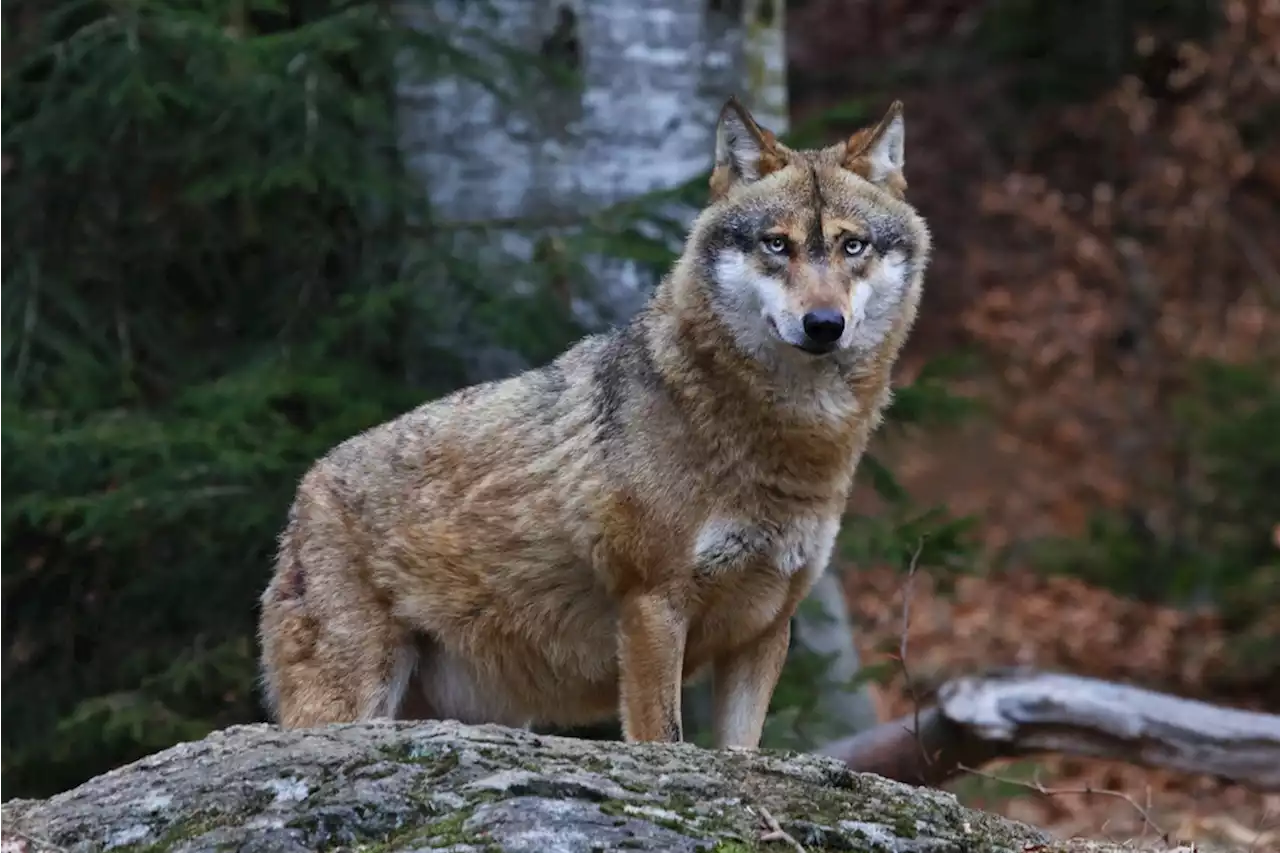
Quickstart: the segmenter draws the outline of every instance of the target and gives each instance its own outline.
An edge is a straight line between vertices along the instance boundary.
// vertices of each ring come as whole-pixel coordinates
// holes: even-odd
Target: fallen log
[[[997,759],[1052,753],[1094,757],[1219,777],[1264,792],[1280,791],[1280,716],[1229,708],[1117,683],[1071,675],[1020,669],[1006,669],[953,679],[941,686],[934,706],[821,747],[817,753],[842,759],[852,770],[874,773],[914,785],[933,786]]]

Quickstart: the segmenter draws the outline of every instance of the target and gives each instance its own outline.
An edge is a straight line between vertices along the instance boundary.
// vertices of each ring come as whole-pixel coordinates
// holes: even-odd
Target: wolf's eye
[[[846,255],[850,257],[859,257],[865,250],[867,244],[863,241],[856,238],[851,238],[844,243],[844,250]]]
[[[762,243],[765,250],[771,254],[782,254],[787,250],[788,242],[786,238],[781,236],[768,236],[763,239]]]

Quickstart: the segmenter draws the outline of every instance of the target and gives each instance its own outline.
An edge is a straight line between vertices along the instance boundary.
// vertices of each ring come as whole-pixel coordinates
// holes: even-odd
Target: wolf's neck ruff
[[[774,429],[785,424],[818,422],[833,426],[857,415],[859,390],[864,381],[882,378],[878,359],[824,359],[767,348],[747,348],[714,307],[714,297],[703,284],[692,284],[682,300],[669,293],[658,293],[646,314],[638,319],[650,357],[663,380],[693,421],[709,429],[740,431],[744,415],[761,429]]]

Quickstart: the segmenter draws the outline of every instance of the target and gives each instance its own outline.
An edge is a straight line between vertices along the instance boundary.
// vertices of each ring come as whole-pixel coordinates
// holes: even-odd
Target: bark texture
[[[263,725],[233,727],[122,767],[48,800],[7,802],[3,814],[5,850],[237,851],[526,851],[530,853],[583,853],[612,850],[735,853],[787,849],[790,842],[764,839],[767,812],[807,851],[1111,851],[1144,849],[1055,840],[1031,827],[961,807],[952,796],[852,772],[835,760],[816,756],[746,751],[712,752],[690,745],[630,745],[544,736],[494,726],[468,727],[453,722],[352,724],[298,733]]]
[[[730,94],[742,94],[747,72],[743,3],[700,0],[486,0],[399,0],[391,5],[398,19],[414,29],[448,34],[455,47],[479,65],[499,69],[502,52],[511,48],[536,54],[578,75],[574,85],[535,86],[520,100],[500,98],[480,81],[456,74],[422,73],[406,55],[395,87],[401,149],[408,171],[427,188],[436,217],[485,268],[483,278],[523,294],[532,286],[519,278],[519,267],[533,258],[541,241],[576,231],[590,216],[612,205],[683,184],[711,168],[717,112]],[[640,308],[656,279],[652,271],[628,259],[593,251],[580,257],[592,281],[573,301],[580,322],[596,329],[626,319]],[[476,381],[502,376],[528,366],[512,352],[484,342],[488,328],[471,326],[464,297],[447,301],[459,313],[456,340]],[[410,259],[433,284],[432,300],[448,278],[410,251]],[[761,74],[781,64],[780,56],[753,59]],[[668,215],[689,220],[694,212],[673,208]]]
[[[1219,777],[1262,791],[1280,791],[1280,716],[1219,706],[1121,684],[1065,674],[1010,669],[954,679],[940,688],[937,705],[824,746],[820,753],[841,758],[850,768],[916,784],[935,785],[994,760],[1043,753],[1081,755]]]

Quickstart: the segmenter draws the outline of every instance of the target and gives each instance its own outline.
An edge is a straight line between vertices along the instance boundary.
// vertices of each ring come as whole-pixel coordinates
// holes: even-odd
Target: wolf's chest
[[[794,516],[782,521],[764,521],[756,519],[713,516],[703,523],[694,541],[692,557],[696,575],[710,577],[752,569],[771,568],[783,577],[789,577],[803,569],[814,572],[821,571],[829,559],[833,548],[839,524],[838,516]]]

